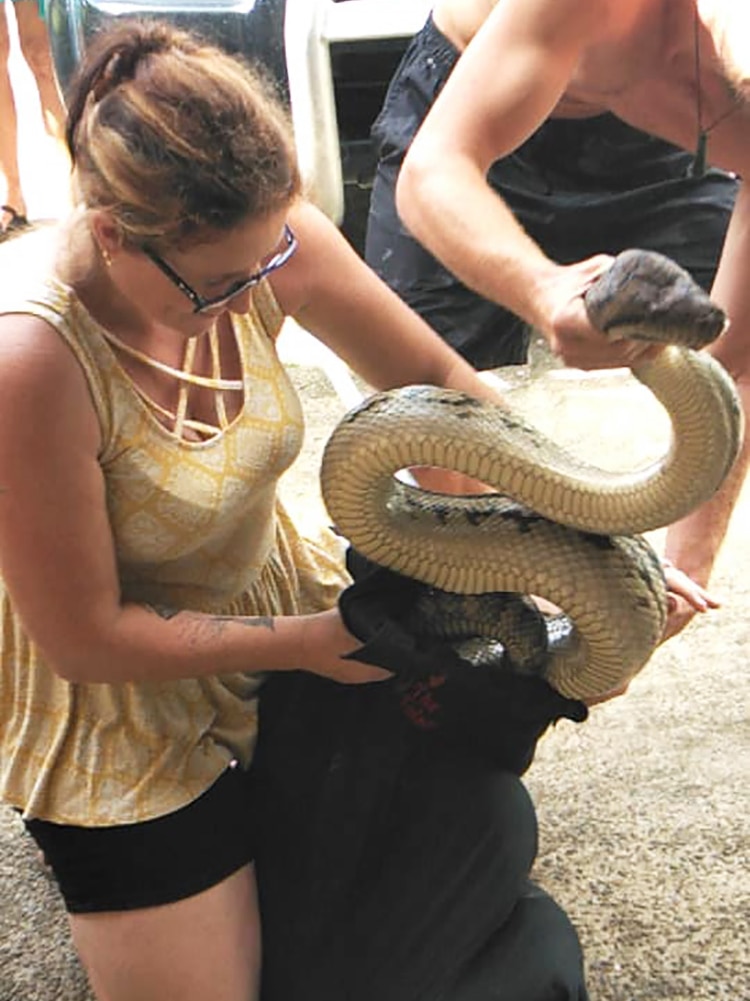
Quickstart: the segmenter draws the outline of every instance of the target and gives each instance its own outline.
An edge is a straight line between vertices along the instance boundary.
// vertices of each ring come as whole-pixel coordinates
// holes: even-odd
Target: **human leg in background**
[[[0,231],[4,231],[16,221],[26,219],[26,205],[21,184],[17,147],[18,141],[18,127],[16,107],[9,72],[10,41],[5,3],[0,4],[0,61],[0,120],[2,124],[0,131],[0,170],[5,182],[5,190],[0,201],[3,207],[0,217]]]
[[[45,128],[50,136],[62,142],[64,135],[64,126],[66,114],[54,70],[46,22],[43,18],[38,0],[16,0],[15,8],[21,52],[35,79],[39,94]]]

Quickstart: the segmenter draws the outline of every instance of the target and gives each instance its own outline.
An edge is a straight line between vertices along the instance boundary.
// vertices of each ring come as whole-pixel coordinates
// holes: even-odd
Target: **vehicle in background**
[[[375,161],[369,129],[381,106],[388,83],[411,36],[422,26],[432,3],[427,0],[48,0],[47,15],[55,67],[64,93],[85,50],[96,32],[115,17],[129,16],[162,18],[195,31],[231,52],[260,63],[272,75],[290,108],[301,167],[312,197],[343,231],[361,253]]]

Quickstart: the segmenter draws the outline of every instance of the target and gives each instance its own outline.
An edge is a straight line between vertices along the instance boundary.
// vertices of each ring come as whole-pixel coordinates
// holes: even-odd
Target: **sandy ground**
[[[624,697],[594,710],[584,726],[564,723],[544,738],[526,780],[538,807],[541,837],[536,877],[566,907],[578,928],[584,945],[592,1001],[748,1001],[750,997],[750,895],[747,781],[750,739],[747,671],[750,539],[750,490],[745,490],[716,571],[715,589],[725,602],[721,610],[703,618],[658,651]],[[69,943],[66,921],[55,886],[47,876],[14,813],[0,807],[0,1001],[89,1001],[91,996]],[[540,425],[603,464],[649,458],[662,449],[667,425],[648,397],[620,373],[579,381],[551,372],[536,380],[520,373],[513,397]],[[310,529],[325,517],[317,488],[317,465],[321,446],[344,408],[318,366],[322,357],[292,333],[283,344],[308,414],[307,450],[283,486],[290,505]],[[56,215],[65,201],[66,182],[57,151],[44,139],[28,72],[15,53],[13,67],[22,107],[22,160],[32,218]],[[334,378],[345,393],[351,389],[339,368]]]

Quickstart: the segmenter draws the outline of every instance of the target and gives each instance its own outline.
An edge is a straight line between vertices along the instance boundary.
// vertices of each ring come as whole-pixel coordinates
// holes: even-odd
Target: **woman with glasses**
[[[518,777],[549,720],[580,710],[549,690],[513,766],[484,760],[419,732],[400,711],[389,671],[348,657],[361,643],[345,626],[336,601],[349,580],[334,536],[317,545],[300,537],[277,499],[278,478],[298,454],[303,427],[301,407],[274,347],[284,316],[294,316],[375,387],[428,382],[492,396],[470,367],[377,279],[324,217],[304,200],[285,117],[260,81],[238,61],[164,24],[124,22],[98,37],[69,96],[67,139],[74,166],[76,206],[63,228],[55,267],[25,291],[6,289],[0,316],[0,794],[22,817],[60,883],[78,951],[100,1001],[249,1001],[259,996],[262,913],[264,1000],[507,998],[585,997],[577,937],[560,910],[526,881],[535,850],[534,812]],[[262,687],[260,743],[254,768],[258,696]]]

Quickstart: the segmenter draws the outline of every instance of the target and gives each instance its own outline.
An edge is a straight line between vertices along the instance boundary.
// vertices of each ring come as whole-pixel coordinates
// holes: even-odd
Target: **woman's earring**
[[[101,255],[106,267],[110,268],[113,262],[113,259],[109,251],[104,247],[100,246],[100,251]]]

